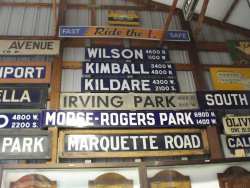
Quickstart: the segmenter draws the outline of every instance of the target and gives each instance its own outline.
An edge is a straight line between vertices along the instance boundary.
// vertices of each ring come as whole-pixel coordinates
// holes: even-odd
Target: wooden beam
[[[174,0],[172,4],[171,8],[165,23],[161,38],[160,39],[160,46],[162,46],[164,42],[165,35],[168,30],[170,24],[173,16],[175,12],[176,6],[178,2],[178,0]]]
[[[53,24],[54,28],[53,26],[54,36],[58,35],[57,34],[57,13],[56,6],[57,8],[56,1],[57,0],[53,0]]]
[[[222,21],[224,23],[226,23],[229,17],[237,4],[239,0],[234,0],[232,4],[226,14]]]
[[[206,11],[209,1],[210,0],[204,0],[203,3],[200,15],[198,21],[198,23],[197,23],[194,35],[195,40],[198,41],[198,39],[202,26],[203,22],[205,18],[205,15]]]
[[[36,7],[45,8],[49,8],[53,7],[53,4],[51,3],[33,3],[17,2],[0,2],[0,7],[3,6],[8,6],[17,7],[21,6],[28,7]]]
[[[96,10],[95,6],[96,4],[96,0],[91,0],[91,6],[92,4],[91,8],[92,6],[91,11],[91,26],[96,26],[97,19],[96,18]]]

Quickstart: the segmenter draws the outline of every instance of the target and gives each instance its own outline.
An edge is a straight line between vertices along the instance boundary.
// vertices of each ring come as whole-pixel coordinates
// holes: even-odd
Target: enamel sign
[[[84,92],[159,92],[157,93],[163,92],[170,93],[179,91],[178,86],[176,79],[169,79],[157,78],[155,79],[151,78],[147,79],[141,78],[132,78],[134,79],[126,78],[84,78],[84,76],[81,80],[81,91]]]
[[[198,2],[198,0],[185,0],[183,6],[182,10],[183,12],[184,17],[186,21],[190,21],[192,17],[193,13],[194,10]]]
[[[198,109],[198,105],[197,100],[195,93],[184,93],[166,94],[160,93],[162,94],[153,93],[114,93],[61,93],[60,98],[60,109],[63,110],[124,110],[181,110]]]
[[[205,109],[249,109],[250,99],[250,91],[197,91],[197,98],[200,108]]]
[[[1,62],[0,65],[0,83],[50,83],[51,66],[52,62]]]
[[[58,55],[59,53],[60,44],[60,40],[0,40],[0,55],[11,56],[16,55],[14,56],[23,55]]]
[[[19,108],[46,108],[46,106],[48,95],[48,85],[46,84],[0,84],[0,108],[3,109],[8,108],[12,109]]]
[[[2,128],[15,129],[19,129],[36,128],[40,128],[40,114],[34,113],[0,113],[0,129]]]
[[[203,155],[209,153],[209,147],[208,145],[206,131],[201,129],[193,129],[185,130],[175,129],[167,130],[163,129],[153,130],[142,130],[139,129],[135,130],[103,130],[69,131],[60,131],[59,142],[59,158],[95,158],[126,157],[137,157],[164,156]]]
[[[50,159],[51,157],[52,132],[48,131],[34,130],[1,130],[0,133],[0,159],[6,159],[8,160],[13,159]]]
[[[137,14],[127,13],[129,14],[123,13],[116,13],[112,12],[114,13],[109,13],[108,16],[108,24],[113,25],[121,25],[138,26],[140,24],[139,20],[139,16]]]
[[[95,60],[122,60],[151,61],[170,61],[169,55],[167,50],[165,49],[158,48],[152,49],[148,49],[128,48],[121,48],[101,47],[88,47],[90,48],[85,48],[85,59]]]
[[[228,117],[223,117],[222,121],[223,123],[225,134],[232,135],[246,134],[250,134],[250,116],[230,116]]]
[[[176,76],[176,72],[173,64],[167,63],[150,63],[138,62],[134,63],[130,62],[131,63],[122,62],[124,63],[118,62],[85,62],[87,63],[83,63],[82,67],[83,71],[83,76],[87,75],[91,75],[91,77],[96,77],[100,78],[107,77],[117,77],[121,78],[122,76],[127,77],[127,76],[131,76],[156,77],[161,77],[168,78],[168,77],[172,78]]]
[[[231,149],[243,149],[250,148],[250,135],[242,135],[238,136],[227,136],[226,140],[228,148]]]
[[[42,123],[41,123],[43,127],[51,127],[74,128],[170,128],[181,127],[185,128],[198,127],[205,127],[218,124],[217,119],[218,116],[216,112],[212,111],[157,111],[159,110],[147,112],[147,111],[107,111],[43,111],[42,114]]]

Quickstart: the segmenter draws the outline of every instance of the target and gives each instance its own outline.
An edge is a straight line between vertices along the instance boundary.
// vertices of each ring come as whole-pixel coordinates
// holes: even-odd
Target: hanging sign
[[[15,159],[50,159],[51,157],[52,132],[48,131],[34,130],[1,130],[0,133],[0,159],[8,159],[6,160]]]
[[[184,17],[184,18],[186,21],[190,21],[192,17],[193,13],[194,10],[198,2],[198,0],[185,0],[183,5],[182,9]]]
[[[216,112],[212,111],[152,111],[148,112],[142,111],[120,111],[116,112],[112,111],[43,111],[42,114],[42,123],[41,123],[43,127],[51,127],[74,128],[159,128],[192,127],[204,127],[218,124],[217,119],[218,116]]]
[[[77,130],[65,131],[60,131],[59,142],[59,158],[93,158],[128,157],[139,157],[166,156],[201,155],[209,153],[206,130],[202,129],[191,129],[187,130],[173,129],[167,129],[169,130],[161,129],[155,130],[151,129],[147,130],[142,130],[139,129],[135,130],[91,130],[81,131]]]
[[[249,103],[250,105],[250,91],[197,91],[197,98],[200,108],[205,109],[248,109],[250,108]]]
[[[48,85],[46,84],[0,84],[0,109],[5,109],[5,108],[9,109],[20,108],[33,108],[31,109],[38,108],[46,108],[46,106],[48,95]]]
[[[13,55],[58,55],[59,53],[60,44],[60,40],[0,40],[0,55],[4,55],[8,56]]]
[[[51,63],[52,62],[1,62],[0,71],[0,83],[50,83]]]
[[[243,41],[232,40],[228,40],[227,43],[228,49],[232,59],[236,64],[245,65],[250,65],[250,41],[242,40]]]
[[[163,30],[157,29],[134,28],[126,27],[121,27],[101,26],[60,26],[59,29],[59,37],[70,37],[91,38],[121,38],[134,39],[155,40],[160,40],[163,33]],[[168,31],[165,35],[165,41],[171,41],[172,38],[168,38],[168,32],[172,31]],[[190,41],[190,39],[186,40],[184,41]],[[176,38],[174,38],[174,41],[176,41]],[[187,32],[189,31],[184,31]],[[185,40],[180,40],[183,41]]]
[[[174,30],[170,31],[166,32],[166,33],[165,37],[167,41],[186,42],[191,40],[189,34],[190,33],[186,30]]]
[[[139,20],[139,16],[137,14],[127,13],[129,14],[121,13],[109,13],[108,16],[108,24],[113,25],[121,25],[138,26],[140,24]]]
[[[124,78],[84,78],[84,76],[81,80],[81,92],[165,92],[167,93],[178,92],[178,87],[177,80],[175,79],[152,78],[146,79],[141,78],[136,79]]]
[[[225,134],[230,134],[228,135],[237,134],[250,134],[250,116],[234,116],[230,117],[231,116],[227,117],[223,117],[222,121],[223,123]]]
[[[30,113],[0,113],[0,129],[3,128],[19,129],[32,128],[40,128],[40,114]]]
[[[170,61],[169,55],[167,50],[158,48],[152,49],[145,49],[125,48],[121,48],[101,47],[92,47],[88,48],[85,48],[85,59],[98,60],[110,60],[108,61],[115,60],[130,60],[159,61]]]
[[[196,95],[193,93],[179,93],[171,94],[159,93],[161,94],[153,93],[109,93],[61,93],[60,98],[60,109],[63,110],[181,110],[198,109],[198,105]]]
[[[215,90],[250,90],[250,69],[248,68],[234,68],[212,67],[214,68],[210,68],[210,72]]]
[[[91,77],[96,77],[100,78],[107,77],[115,77],[119,78],[130,75],[131,76],[136,75],[138,78],[138,76],[151,77],[163,77],[165,78],[172,77],[172,78],[176,76],[176,72],[174,68],[173,64],[167,63],[136,63],[131,63],[133,62],[128,63],[124,62],[125,63],[117,62],[85,62],[87,63],[83,63],[82,67],[83,71],[83,76],[91,74]]]
[[[227,136],[226,140],[228,148],[231,149],[241,149],[250,148],[250,135],[242,135],[238,136]]]

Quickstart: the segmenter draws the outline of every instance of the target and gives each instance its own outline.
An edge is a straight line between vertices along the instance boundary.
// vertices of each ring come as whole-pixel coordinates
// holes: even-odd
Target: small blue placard
[[[171,30],[173,31],[168,31],[165,36],[165,40],[168,41],[178,41],[182,42],[181,41],[185,42],[190,41],[190,39],[189,32],[186,30]]]

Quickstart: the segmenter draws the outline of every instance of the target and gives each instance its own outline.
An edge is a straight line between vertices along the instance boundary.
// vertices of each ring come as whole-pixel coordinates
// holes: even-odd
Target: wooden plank
[[[56,4],[56,0],[53,0],[53,29],[54,33],[53,31],[55,37],[56,35],[57,37],[57,31],[56,33],[57,27],[57,13],[56,9],[57,5]]]
[[[201,12],[198,19],[198,23],[197,23],[194,35],[195,40],[198,41],[198,39],[202,26],[203,22],[205,18],[205,15],[206,11],[209,1],[210,0],[204,0],[203,3],[202,7]]]
[[[240,0],[234,0],[226,14],[222,21],[224,23],[226,23],[228,19],[233,11],[235,7],[239,1]]]
[[[176,6],[178,2],[178,0],[174,0],[172,4],[171,8],[165,23],[161,38],[160,39],[160,46],[162,46],[164,42],[165,35],[168,30],[169,27],[173,16],[175,12]]]

